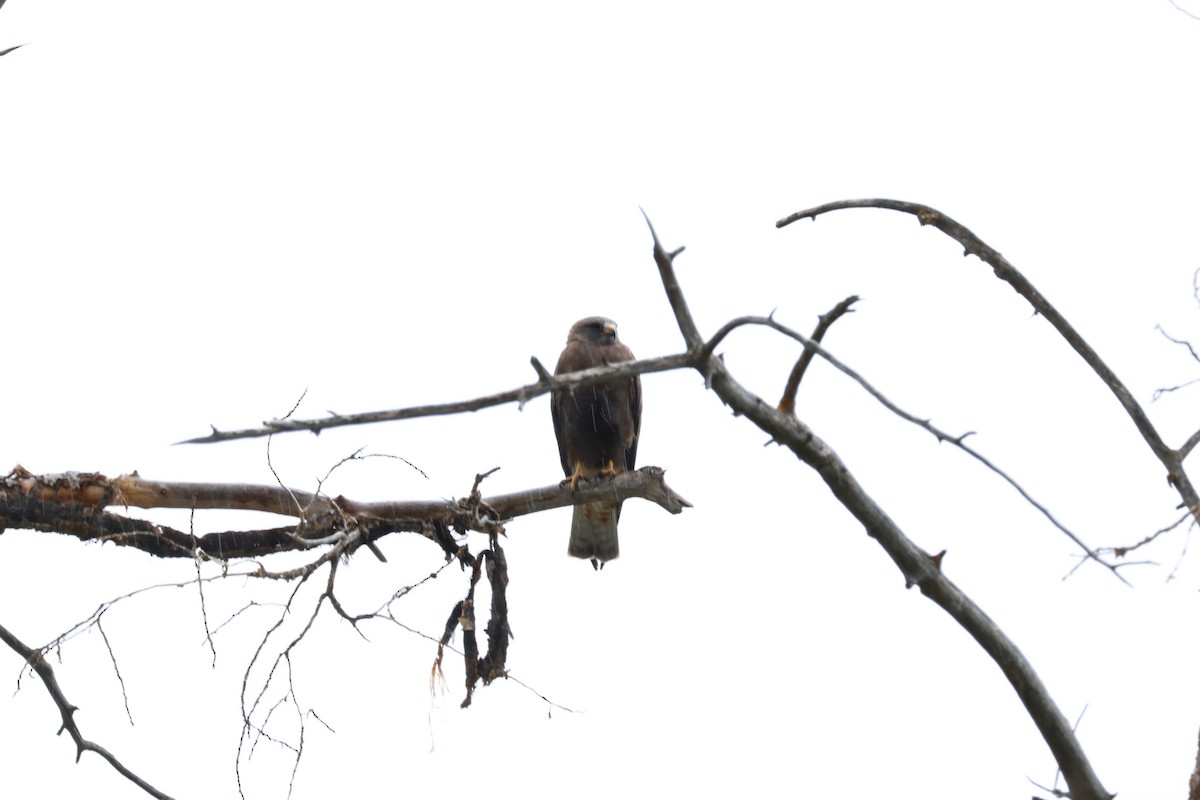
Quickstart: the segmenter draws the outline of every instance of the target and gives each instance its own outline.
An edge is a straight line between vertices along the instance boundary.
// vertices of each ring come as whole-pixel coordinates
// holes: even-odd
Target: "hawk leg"
[[[561,481],[560,485],[570,484],[572,492],[577,491],[579,480],[585,478],[582,462],[577,462],[572,474]]]

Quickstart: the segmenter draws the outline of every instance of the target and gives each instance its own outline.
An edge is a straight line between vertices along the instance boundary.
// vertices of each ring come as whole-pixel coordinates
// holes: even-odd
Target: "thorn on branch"
[[[947,551],[944,549],[931,557],[931,561],[937,570],[941,571],[943,559]]]

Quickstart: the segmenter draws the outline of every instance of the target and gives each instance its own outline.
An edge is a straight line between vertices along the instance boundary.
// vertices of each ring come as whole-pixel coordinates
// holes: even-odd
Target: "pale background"
[[[704,334],[736,315],[771,312],[802,331],[848,293],[865,297],[826,342],[901,406],[973,441],[1093,545],[1128,544],[1173,520],[1178,498],[1112,396],[1022,299],[948,239],[902,215],[856,210],[776,231],[773,221],[800,208],[846,197],[885,196],[927,203],[961,220],[1023,270],[1105,357],[1176,445],[1200,425],[1195,388],[1149,404],[1152,390],[1200,376],[1200,367],[1153,328],[1198,338],[1191,275],[1200,265],[1200,22],[1168,2],[912,3],[576,4],[9,1],[0,12],[0,47],[30,43],[0,60],[0,237],[5,407],[0,462],[40,472],[78,470],[182,480],[272,482],[263,440],[201,447],[170,443],[286,413],[307,388],[300,417],[463,399],[531,382],[530,355],[552,364],[577,317],[607,314],[640,357],[677,352],[682,347],[650,257],[642,205],[669,248],[687,244],[679,275]],[[635,500],[622,517],[622,558],[600,574],[565,555],[569,510],[520,519],[509,525],[511,673],[573,714],[510,682],[483,689],[463,712],[460,661],[449,663],[446,689],[429,694],[430,642],[387,623],[364,625],[369,643],[328,615],[294,657],[296,691],[338,734],[311,721],[292,797],[669,796],[1025,798],[1055,779],[1053,760],[998,669],[948,617],[914,591],[810,471],[722,407],[691,372],[646,377],[641,464],[659,464],[695,508],[678,518]],[[845,378],[818,364],[801,389],[799,411],[922,548],[948,551],[944,568],[1023,648],[1071,720],[1106,787],[1125,799],[1185,797],[1200,725],[1196,635],[1200,570],[1177,531],[1121,582],[1091,565],[1064,581],[1078,551],[1011,490],[968,458],[890,415]],[[129,695],[130,727],[107,651],[97,631],[69,641],[56,668],[84,732],[154,784],[179,797],[234,797],[239,694],[245,661],[278,609],[256,607],[219,633],[213,670],[195,587],[154,591],[112,608],[103,619]],[[354,449],[404,456],[429,476],[382,458],[343,467],[324,488],[359,499],[462,497],[478,471],[502,467],[484,486],[493,493],[549,484],[560,476],[546,399],[471,415],[276,438],[270,456],[283,481],[305,490]],[[0,621],[28,643],[43,644],[109,599],[145,585],[189,579],[195,567],[46,534],[10,530],[0,537]],[[92,753],[77,764],[48,697],[12,653],[2,653],[0,768],[11,796],[142,796]],[[342,601],[363,612],[441,564],[438,550],[413,536],[384,540],[387,565],[362,552],[339,574]],[[773,402],[798,349],[771,333],[746,330],[722,347],[735,376]],[[466,581],[454,568],[395,607],[404,623],[436,636]],[[285,797],[290,760],[266,743],[241,770],[250,797]],[[210,627],[251,600],[279,602],[289,588],[236,580],[206,588]],[[256,516],[205,513],[199,530],[276,523]],[[186,527],[186,513],[151,517]]]

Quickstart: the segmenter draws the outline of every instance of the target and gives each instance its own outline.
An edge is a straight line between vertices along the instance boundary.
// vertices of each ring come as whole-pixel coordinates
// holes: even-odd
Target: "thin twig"
[[[605,366],[551,377],[519,388],[468,400],[346,415],[334,414],[323,419],[301,420],[278,419],[264,422],[260,427],[229,431],[221,431],[214,427],[209,435],[184,440],[176,444],[202,444],[261,437],[297,431],[317,433],[331,428],[433,416],[460,414],[514,402],[522,404],[533,398],[559,389],[584,387],[606,382],[616,378],[673,370],[690,365],[690,355],[684,353],[675,355]]]
[[[189,522],[189,534],[192,538],[194,555],[193,561],[196,573],[196,583],[203,627],[205,632],[205,640],[209,647],[212,656],[211,667],[216,667],[217,654],[210,629],[207,614],[207,605],[204,593],[204,582],[202,578],[202,561],[195,534],[195,508],[190,509]]]
[[[1200,357],[1189,341],[1178,339],[1168,334],[1160,325],[1156,325],[1156,329],[1164,338],[1173,343],[1185,347],[1188,351],[1193,361],[1200,362]],[[1196,378],[1174,386],[1155,389],[1152,394],[1152,402],[1159,400],[1164,394],[1175,392],[1200,382],[1200,378]],[[1184,459],[1194,444],[1185,444],[1180,450]]]
[[[1152,393],[1152,402],[1159,400],[1163,395],[1184,389],[1200,382],[1200,378],[1196,378],[1174,386],[1157,388]]]
[[[1014,488],[1022,497],[1074,543],[1083,550],[1087,557],[1108,569],[1123,583],[1129,584],[1118,572],[1118,567],[1103,560],[1095,549],[1091,548],[1076,534],[1059,521],[1048,508],[1039,502],[1013,478],[981,453],[964,442],[971,432],[954,436],[933,425],[929,420],[918,417],[901,408],[870,383],[859,373],[842,362],[814,341],[779,323],[770,317],[754,317],[748,316],[734,319],[724,325],[701,349],[701,355],[710,354],[718,343],[733,330],[746,325],[756,325],[769,327],[803,344],[806,349],[818,354],[837,369],[847,375],[893,414],[933,435],[940,442],[948,442],[974,458]]]
[[[1200,16],[1180,6],[1177,0],[1168,0],[1169,3],[1177,10],[1195,20],[1200,20]]]
[[[1154,326],[1164,338],[1173,343],[1182,346],[1186,348],[1194,361],[1200,362],[1200,357],[1189,341],[1176,338],[1167,333],[1160,325]]]
[[[110,658],[120,688],[127,717],[131,726],[133,725],[132,714],[129,706],[128,695],[115,653],[104,629],[102,623],[102,617],[98,616],[95,620],[95,626],[100,634]]]

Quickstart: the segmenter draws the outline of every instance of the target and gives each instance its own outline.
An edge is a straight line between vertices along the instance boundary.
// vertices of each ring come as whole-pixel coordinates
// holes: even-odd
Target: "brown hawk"
[[[618,474],[634,470],[642,410],[640,377],[634,376],[596,385],[552,392],[551,409],[564,474],[575,489],[579,480]],[[604,317],[588,317],[573,325],[555,371],[556,376],[603,365],[636,360],[630,349],[617,339],[616,324]],[[589,559],[597,570],[619,555],[617,525],[622,503],[615,500],[598,500],[574,506],[568,555]]]

